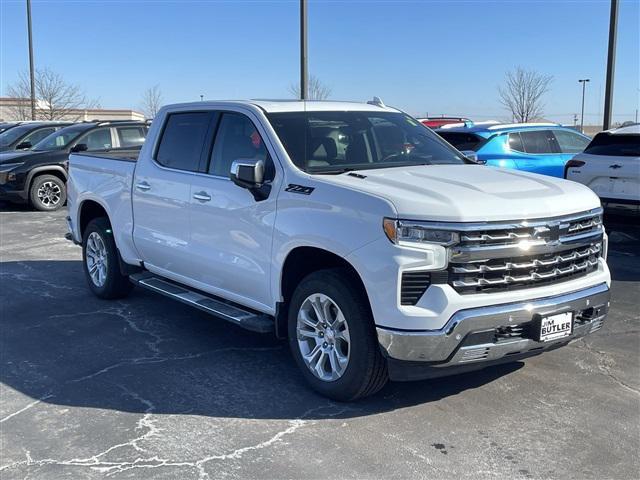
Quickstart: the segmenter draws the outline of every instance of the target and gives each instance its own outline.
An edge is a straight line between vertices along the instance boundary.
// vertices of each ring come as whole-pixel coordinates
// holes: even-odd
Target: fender
[[[54,171],[62,174],[66,183],[68,179],[68,172],[63,166],[59,165],[43,165],[31,169],[27,175],[25,183],[25,190],[28,191],[30,187],[32,179],[39,173],[48,172],[52,172]]]

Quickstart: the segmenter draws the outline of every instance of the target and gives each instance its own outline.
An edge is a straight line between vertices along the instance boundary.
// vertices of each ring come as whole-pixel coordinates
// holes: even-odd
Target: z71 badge
[[[289,184],[286,189],[284,190],[288,192],[301,194],[305,195],[309,195],[314,191],[314,187],[308,187],[300,185],[294,184]]]

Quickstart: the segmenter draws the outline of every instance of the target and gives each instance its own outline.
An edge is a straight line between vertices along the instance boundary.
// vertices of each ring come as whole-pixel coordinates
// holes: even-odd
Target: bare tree
[[[161,90],[157,84],[152,87],[148,88],[143,94],[141,107],[147,118],[151,119],[156,116],[162,104],[163,99]]]
[[[81,109],[96,108],[98,101],[89,101],[82,90],[76,85],[67,83],[61,75],[47,68],[36,70],[35,77],[36,113],[37,119],[44,120],[78,120],[82,115]],[[28,73],[24,71],[19,74],[17,82],[7,88],[8,96],[16,98],[16,105],[10,107],[15,118],[19,120],[31,119],[30,100],[30,81]]]
[[[544,104],[542,102],[542,98],[549,89],[553,77],[549,75],[544,75],[532,70],[527,70],[517,66],[513,71],[507,72],[504,87],[498,87],[500,101],[511,113],[515,122],[526,122],[542,116]]]
[[[330,87],[326,85],[320,80],[316,76],[311,75],[308,79],[308,99],[313,100],[325,100],[330,96],[332,91]],[[299,99],[301,96],[300,91],[301,93],[300,84],[298,83],[296,84],[290,84],[289,91],[294,97]]]

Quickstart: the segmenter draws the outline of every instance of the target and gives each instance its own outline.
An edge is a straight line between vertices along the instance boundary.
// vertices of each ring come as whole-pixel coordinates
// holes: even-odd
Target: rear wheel
[[[127,276],[122,274],[120,270],[120,261],[119,254],[114,241],[110,224],[107,218],[102,217],[91,220],[87,226],[83,236],[82,248],[83,252],[83,266],[88,284],[93,293],[100,298],[109,299],[121,298],[127,295],[133,287]]]
[[[33,207],[38,210],[43,211],[52,211],[57,210],[65,204],[66,200],[66,183],[55,175],[38,175],[31,183],[30,192],[30,200]]]
[[[388,378],[386,363],[381,355],[373,321],[366,297],[346,269],[330,269],[312,273],[302,280],[293,295],[290,304],[288,323],[288,338],[293,355],[305,378],[314,390],[330,398],[341,401],[349,401],[372,395],[384,386]]]

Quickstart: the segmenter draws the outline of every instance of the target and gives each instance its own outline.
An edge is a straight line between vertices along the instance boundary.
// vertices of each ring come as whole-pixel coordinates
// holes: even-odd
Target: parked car
[[[36,144],[47,136],[64,127],[72,125],[72,122],[29,122],[20,124],[4,132],[0,133],[0,152],[19,150],[29,150]]]
[[[144,122],[119,121],[111,122],[88,122],[71,125],[60,129],[41,140],[30,151],[17,151],[0,153],[0,200],[22,203],[29,203],[36,209],[45,211],[56,210],[66,203],[66,188],[68,157],[70,152],[123,150],[123,154],[131,154],[131,150],[138,150],[144,141],[148,127]]]
[[[600,200],[589,188],[574,182],[478,166],[417,121],[394,108],[356,103],[277,101],[194,102],[161,108],[136,162],[93,154],[70,155],[68,238],[82,245],[84,273],[91,291],[101,299],[126,296],[133,283],[215,315],[247,329],[287,337],[294,358],[307,382],[321,394],[342,401],[374,394],[389,379],[410,380],[448,375],[514,361],[553,349],[600,329],[608,310],[610,276],[605,259],[607,238],[602,226]]]
[[[428,117],[426,118],[419,118],[418,120],[424,125],[430,128],[434,129],[439,128],[446,125],[453,124],[457,124],[461,123],[463,124],[472,122],[468,118],[460,117]]]
[[[475,152],[478,162],[492,166],[516,169],[563,178],[565,164],[575,155],[583,151],[591,139],[570,128],[551,123],[529,123],[523,124],[474,125],[467,127],[443,128],[437,130],[438,134],[459,150]]]
[[[640,123],[598,133],[589,144],[583,152],[577,155],[567,163],[565,171],[565,178],[587,185],[599,196],[605,208],[613,213],[630,214],[640,215]]]

